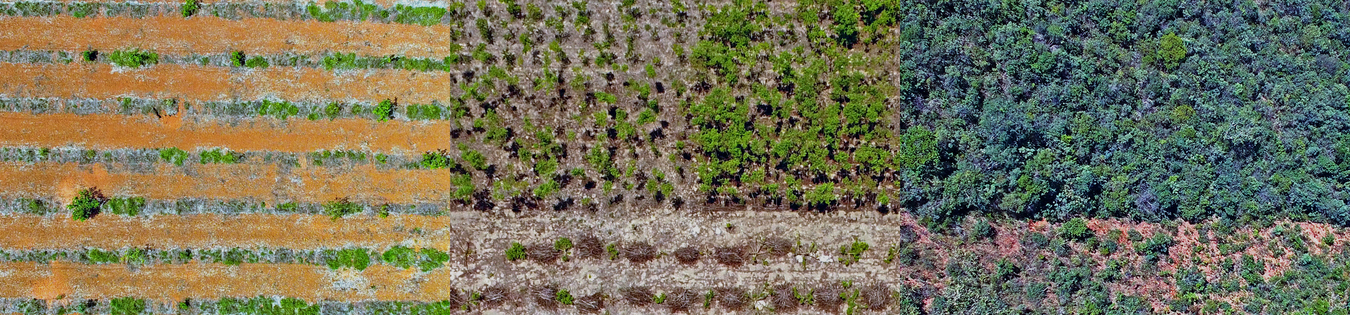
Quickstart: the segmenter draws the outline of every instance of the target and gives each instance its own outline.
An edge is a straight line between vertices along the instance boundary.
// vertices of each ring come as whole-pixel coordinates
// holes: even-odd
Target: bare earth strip
[[[321,69],[281,67],[243,71],[236,71],[228,68],[175,65],[164,64],[142,69],[119,69],[111,65],[79,63],[65,64],[28,64],[0,63],[0,93],[13,97],[114,99],[120,97],[134,97],[164,99],[175,98],[192,101],[254,100],[264,98],[280,98],[293,101],[328,101],[332,100],[374,102],[384,99],[395,99],[407,103],[430,103],[434,100],[444,102],[456,96],[451,79],[455,74],[443,72],[422,72],[398,70],[377,70],[335,73]]]
[[[400,55],[411,57],[444,57],[451,54],[450,45],[453,25],[428,26],[385,23],[292,21],[268,19],[231,20],[206,16],[196,16],[191,18],[169,17],[128,18],[120,17],[77,18],[70,16],[62,15],[51,17],[6,17],[0,21],[0,50],[34,49],[39,50],[81,51],[91,47],[108,51],[129,47],[153,50],[162,54],[219,53],[242,50],[250,54],[272,54],[289,52],[305,54],[314,54],[335,51],[375,56]]]
[[[50,114],[35,115],[9,112],[0,114],[0,146],[52,147],[78,146],[90,149],[106,150],[130,148],[156,148],[175,147],[186,150],[198,148],[223,147],[236,151],[263,151],[299,153],[338,149],[417,154],[434,150],[451,148],[453,139],[450,133],[454,125],[444,122],[402,121],[381,122],[365,119],[347,119],[311,121],[295,118],[283,122],[270,119],[246,121],[231,125],[216,121],[168,118],[157,121],[153,116]]]
[[[165,163],[152,173],[117,171],[110,171],[101,164],[83,165],[68,163],[1,163],[0,168],[0,185],[7,188],[1,195],[20,197],[57,196],[66,201],[84,187],[98,187],[107,194],[137,196],[153,199],[170,200],[181,198],[196,198],[229,200],[242,199],[260,200],[272,204],[290,201],[321,203],[345,197],[357,202],[411,204],[429,202],[443,202],[449,198],[452,173],[446,169],[435,170],[379,169],[371,165],[355,166],[349,169],[333,168],[299,168],[283,174],[277,165],[239,164],[210,164],[191,169],[177,168]]]

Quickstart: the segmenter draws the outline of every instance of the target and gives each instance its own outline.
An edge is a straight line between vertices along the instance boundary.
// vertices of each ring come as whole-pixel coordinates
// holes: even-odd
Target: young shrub
[[[159,151],[161,159],[165,160],[164,161],[172,163],[178,166],[182,166],[184,162],[189,155],[187,152],[177,148],[164,148]]]
[[[977,239],[987,239],[991,238],[995,236],[995,231],[992,227],[987,220],[981,219],[977,219],[973,224],[971,228],[970,235]]]
[[[508,261],[514,261],[524,259],[527,257],[525,246],[517,242],[513,242],[510,248],[505,251],[505,255]]]
[[[371,253],[368,249],[361,248],[345,249],[335,251],[327,249],[326,253],[329,258],[326,263],[329,268],[335,270],[344,267],[349,267],[359,271],[365,269],[369,266]]]
[[[481,153],[475,150],[470,149],[468,150],[463,150],[461,154],[462,159],[469,163],[469,165],[475,169],[480,170],[484,170],[487,168],[487,164],[486,157]]]
[[[119,215],[130,216],[136,216],[145,204],[144,198],[140,197],[131,197],[129,198],[113,198],[106,203],[108,206],[111,213]]]
[[[393,115],[395,110],[396,104],[388,99],[386,99],[377,104],[377,106],[372,110],[372,114],[376,117],[377,120],[382,122],[393,119]]]
[[[115,315],[136,315],[145,313],[146,307],[146,300],[130,297],[123,297],[121,298],[115,298],[111,300],[110,314]]]
[[[323,204],[324,212],[331,220],[335,221],[340,218],[349,215],[359,213],[363,211],[363,207],[350,201],[345,197]]]
[[[137,68],[149,65],[157,64],[159,56],[157,53],[135,49],[129,49],[127,50],[122,50],[114,51],[109,57],[113,64],[118,66],[132,68]]]
[[[1092,232],[1088,228],[1085,221],[1081,218],[1076,217],[1068,221],[1062,225],[1059,232],[1061,236],[1074,240],[1083,240],[1092,236]]]
[[[82,56],[84,61],[89,62],[95,62],[97,59],[99,53],[97,50],[93,49],[89,49],[82,52]]]
[[[184,2],[181,8],[181,14],[183,18],[189,17],[196,14],[200,9],[200,0],[188,0]]]
[[[72,211],[72,218],[77,221],[84,221],[97,215],[103,202],[106,201],[106,197],[96,188],[91,187],[80,191],[78,195],[66,207]]]
[[[869,244],[859,240],[855,240],[851,245],[841,246],[840,252],[843,256],[839,260],[846,265],[850,265],[857,262],[865,251],[869,249]]]
[[[567,305],[571,305],[574,303],[574,299],[570,293],[570,292],[565,289],[561,289],[556,292],[555,296],[555,300],[562,304]]]
[[[244,67],[247,60],[245,54],[241,51],[235,51],[231,53],[230,59],[234,67]]]

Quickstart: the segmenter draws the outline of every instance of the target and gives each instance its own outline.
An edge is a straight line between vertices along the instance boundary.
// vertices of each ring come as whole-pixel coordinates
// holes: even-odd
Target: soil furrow
[[[141,18],[111,17],[79,18],[63,15],[50,17],[9,17],[0,20],[0,49],[1,50],[31,49],[46,50],[81,51],[92,47],[104,49],[135,47],[173,54],[204,53],[226,53],[237,50],[245,50],[252,54],[264,54],[289,52],[309,54],[337,51],[375,56],[388,55],[400,55],[412,57],[444,57],[451,54],[453,25],[438,25],[428,26],[386,23],[291,21],[268,19],[254,19],[232,20],[206,16],[197,16],[186,19],[179,17],[151,17]]]
[[[402,102],[427,104],[433,101],[445,102],[457,96],[450,80],[455,74],[440,72],[421,72],[401,70],[370,70],[336,73],[320,69],[283,67],[237,71],[228,68],[174,65],[160,65],[139,69],[127,69],[104,64],[28,64],[0,63],[0,93],[12,97],[55,98],[84,98],[107,99],[122,97],[133,97],[166,99],[175,98],[192,101],[253,100],[267,98],[279,98],[298,101],[358,100],[376,102],[385,99],[396,99]]]

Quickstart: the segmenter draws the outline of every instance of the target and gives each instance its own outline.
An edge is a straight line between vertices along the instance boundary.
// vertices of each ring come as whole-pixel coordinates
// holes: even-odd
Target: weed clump
[[[200,9],[200,0],[188,0],[184,2],[181,8],[181,14],[184,18],[192,16],[196,14]]]
[[[353,249],[331,250],[325,250],[325,256],[328,257],[326,264],[329,268],[335,270],[344,267],[349,267],[358,270],[365,270],[370,264],[371,253],[368,249],[360,248]]]
[[[352,202],[348,199],[344,197],[324,204],[323,206],[325,214],[330,217],[330,219],[335,221],[340,218],[349,215],[358,213],[363,211],[363,208],[359,205]]]
[[[386,99],[378,103],[372,111],[372,113],[376,119],[381,122],[393,119],[393,115],[395,111],[396,103],[387,99]]]
[[[106,197],[96,188],[88,188],[79,192],[77,196],[66,207],[72,211],[72,218],[77,221],[84,221],[95,216],[99,213],[101,205],[106,201]]]
[[[527,257],[525,246],[517,242],[513,242],[510,248],[505,251],[505,255],[508,261],[514,261],[524,259]]]
[[[121,298],[115,298],[111,300],[111,308],[110,313],[113,315],[132,315],[143,314],[147,307],[146,300],[132,297],[123,297]]]
[[[139,49],[128,49],[115,51],[109,55],[109,59],[117,66],[132,68],[137,68],[149,65],[157,64],[159,60],[159,55],[156,53],[148,51],[143,51]]]

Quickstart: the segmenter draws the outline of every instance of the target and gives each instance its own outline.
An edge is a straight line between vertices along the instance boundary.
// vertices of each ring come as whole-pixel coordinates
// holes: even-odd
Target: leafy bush
[[[324,250],[325,257],[329,257],[326,263],[329,268],[334,270],[345,267],[352,268],[360,271],[366,269],[370,263],[370,250],[362,248],[354,248],[354,249],[330,250]]]
[[[234,67],[241,67],[245,66],[247,59],[245,55],[242,51],[235,51],[230,54],[230,59]]]
[[[381,122],[393,119],[393,115],[395,111],[396,104],[389,100],[385,99],[379,103],[372,111],[372,114]]]
[[[850,265],[857,262],[865,251],[866,252],[871,246],[867,243],[856,239],[852,244],[843,246],[840,249],[840,254],[844,256],[838,260],[846,265]]]
[[[106,199],[100,191],[96,188],[87,188],[80,191],[76,197],[66,207],[71,210],[73,219],[77,221],[84,221],[97,215],[101,206]]]
[[[573,305],[574,299],[570,293],[565,289],[561,289],[556,292],[556,298],[555,296],[556,301],[565,305]]]
[[[109,208],[110,212],[114,214],[128,216],[135,216],[139,214],[141,209],[145,204],[144,198],[140,197],[129,197],[127,198],[111,198],[106,204]]]
[[[505,255],[508,261],[512,261],[521,260],[526,258],[526,249],[522,244],[517,242],[513,242],[510,248],[506,250]]]
[[[200,4],[199,0],[186,0],[181,8],[181,14],[183,18],[189,17],[196,14],[200,9]]]
[[[1082,240],[1092,236],[1092,232],[1088,228],[1085,221],[1081,218],[1076,217],[1063,224],[1060,229],[1060,235],[1075,240]]]
[[[172,163],[178,166],[182,166],[184,162],[189,155],[186,151],[181,150],[177,148],[164,148],[159,151],[160,158],[165,161]]]
[[[475,169],[482,170],[486,169],[488,165],[487,164],[486,157],[481,153],[475,150],[470,149],[468,150],[463,150],[461,153],[461,159],[462,159],[469,163],[469,165]]]
[[[111,300],[111,309],[110,311],[112,315],[136,315],[145,313],[147,305],[145,300],[131,297],[123,297],[121,298],[115,298]]]
[[[200,156],[199,163],[204,164],[235,164],[241,162],[245,156],[241,153],[224,149],[214,149],[212,150],[203,151],[199,154]]]
[[[90,49],[83,51],[82,54],[81,53],[83,60],[87,62],[92,62],[96,61],[99,54],[98,50],[94,49]]]
[[[132,68],[137,68],[149,65],[157,64],[160,56],[156,53],[133,48],[115,51],[109,55],[109,59],[117,66]]]
[[[323,205],[325,215],[329,216],[332,220],[336,221],[339,218],[364,211],[363,207],[350,201],[346,197],[328,202]]]
[[[300,109],[295,105],[286,101],[279,101],[261,100],[257,109],[257,114],[260,116],[270,116],[277,119],[284,120],[291,116],[297,115]]]

